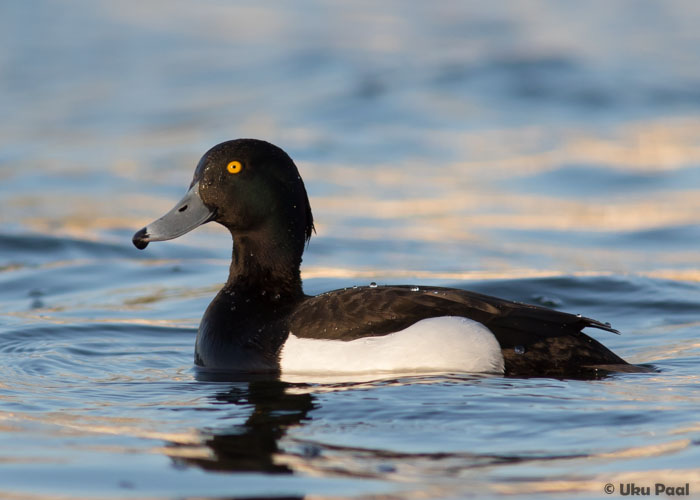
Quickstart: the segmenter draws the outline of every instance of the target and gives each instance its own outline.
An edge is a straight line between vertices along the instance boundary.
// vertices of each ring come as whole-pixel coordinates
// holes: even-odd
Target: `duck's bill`
[[[176,238],[215,218],[215,211],[205,205],[199,195],[199,182],[193,185],[182,199],[165,215],[135,233],[132,240],[134,245],[139,249],[144,249],[152,241],[162,241]]]

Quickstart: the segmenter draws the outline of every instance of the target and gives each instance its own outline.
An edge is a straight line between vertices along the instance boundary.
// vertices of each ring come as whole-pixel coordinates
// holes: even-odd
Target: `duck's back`
[[[615,332],[610,326],[588,318],[540,307],[505,300],[460,289],[433,287],[389,286],[371,286],[342,289],[310,297],[299,305],[290,316],[288,326],[291,334],[300,339],[323,339],[349,342],[368,337],[381,337],[402,331],[426,318],[449,317],[467,318],[479,323],[491,332],[500,345],[507,375],[542,376],[588,376],[599,367],[628,364],[594,339],[581,332],[587,326]]]

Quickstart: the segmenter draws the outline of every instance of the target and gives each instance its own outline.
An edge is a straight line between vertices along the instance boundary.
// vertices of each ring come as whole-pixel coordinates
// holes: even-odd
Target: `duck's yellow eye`
[[[237,161],[231,161],[227,166],[227,171],[232,174],[236,174],[240,172],[242,170],[242,166],[241,162]]]

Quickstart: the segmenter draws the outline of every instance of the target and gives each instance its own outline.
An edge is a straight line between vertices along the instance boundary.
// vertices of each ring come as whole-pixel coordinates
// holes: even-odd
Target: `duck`
[[[193,179],[184,197],[166,214],[136,232],[132,240],[137,249],[144,250],[150,242],[171,240],[212,221],[228,229],[234,241],[228,279],[208,306],[200,322],[195,341],[194,364],[204,370],[255,373],[285,373],[462,372],[517,377],[590,377],[617,371],[634,371],[631,365],[582,330],[592,328],[619,334],[611,325],[587,317],[456,288],[410,285],[363,285],[334,290],[312,296],[303,292],[300,265],[315,227],[308,195],[296,164],[283,149],[259,139],[237,139],[219,143],[204,154],[195,168]]]

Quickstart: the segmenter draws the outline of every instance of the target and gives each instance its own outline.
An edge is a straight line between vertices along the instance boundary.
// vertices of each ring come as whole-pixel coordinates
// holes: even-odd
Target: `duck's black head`
[[[233,236],[236,249],[231,272],[236,267],[240,275],[246,265],[256,267],[296,266],[297,271],[305,245],[314,229],[312,213],[305,188],[295,164],[283,150],[267,142],[253,139],[239,139],[221,143],[208,150],[198,163],[189,190],[185,196],[170,212],[137,232],[133,238],[134,245],[141,250],[150,242],[176,238],[209,221],[215,221],[227,227]]]

